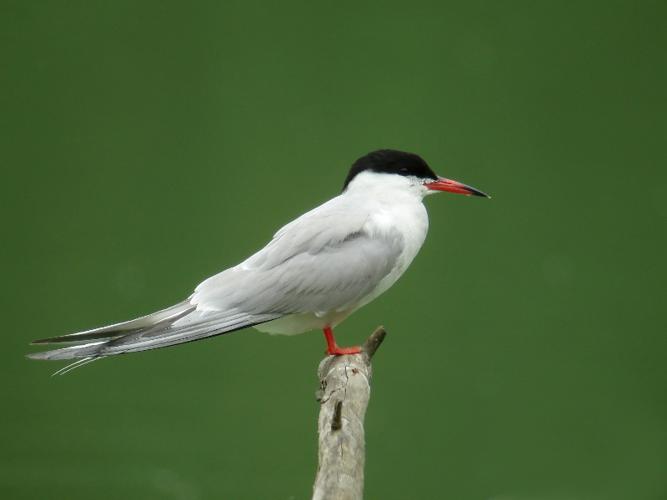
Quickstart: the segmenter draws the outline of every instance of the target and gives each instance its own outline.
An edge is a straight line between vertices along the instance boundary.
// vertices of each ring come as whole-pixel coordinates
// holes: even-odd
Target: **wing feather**
[[[131,320],[84,331],[60,336],[34,340],[32,344],[79,342],[86,340],[101,339],[106,339],[119,336],[131,332],[143,331],[148,329],[152,329],[157,325],[174,322],[179,318],[193,311],[196,307],[188,301],[183,301],[175,305],[148,315]]]
[[[109,339],[27,355],[32,359],[47,360],[59,360],[91,357],[95,358],[159,348],[193,341],[229,332],[275,319],[277,315],[250,315],[243,313],[228,313],[213,314],[194,314],[194,318],[187,320],[187,316],[170,325],[157,325],[154,329],[129,334]]]
[[[341,203],[338,197],[302,216],[281,229],[267,246],[240,264],[208,279],[198,286],[191,299],[200,310],[238,308],[253,314],[270,313],[289,314],[338,310],[350,307],[368,294],[392,271],[404,248],[403,236],[398,232],[389,230],[379,234],[370,227],[368,211],[352,211],[349,203]]]

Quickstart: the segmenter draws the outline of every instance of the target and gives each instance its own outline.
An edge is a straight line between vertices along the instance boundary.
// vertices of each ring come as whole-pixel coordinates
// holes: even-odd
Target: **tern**
[[[104,357],[165,347],[228,333],[249,327],[273,334],[292,335],[314,330],[323,330],[329,355],[359,354],[360,347],[339,347],[332,330],[355,311],[372,301],[395,283],[415,258],[425,239],[428,228],[428,216],[422,200],[429,194],[443,192],[488,197],[485,193],[465,184],[438,176],[420,156],[412,153],[386,149],[372,152],[354,161],[345,180],[341,194],[297,218],[280,229],[266,246],[244,261],[203,281],[187,299],[170,307],[136,319],[81,332],[33,341],[37,344],[64,343],[65,347],[29,354],[29,358],[43,360],[77,360],[58,372],[62,373]]]

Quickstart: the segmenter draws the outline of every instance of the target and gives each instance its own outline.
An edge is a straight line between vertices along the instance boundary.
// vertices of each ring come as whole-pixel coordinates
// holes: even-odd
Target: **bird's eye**
[[[400,173],[403,174],[408,174],[409,172],[408,168],[406,167],[401,167],[399,170]]]

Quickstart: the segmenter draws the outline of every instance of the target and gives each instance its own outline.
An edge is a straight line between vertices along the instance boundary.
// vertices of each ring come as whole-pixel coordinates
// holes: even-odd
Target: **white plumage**
[[[127,322],[37,342],[76,342],[71,346],[29,355],[36,359],[80,359],[84,362],[107,356],[156,348],[187,342],[252,326],[262,331],[278,334],[296,334],[316,329],[333,328],[356,310],[369,302],[393,285],[411,263],[424,241],[428,228],[428,217],[422,202],[423,196],[436,191],[432,188],[437,182],[433,178],[366,167],[351,175],[343,193],[291,222],[278,231],[265,247],[241,263],[203,281],[188,299],[167,309]]]

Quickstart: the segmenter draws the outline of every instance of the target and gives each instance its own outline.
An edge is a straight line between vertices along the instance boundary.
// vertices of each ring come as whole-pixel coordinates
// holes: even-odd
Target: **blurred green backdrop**
[[[200,280],[248,256],[288,220],[338,193],[350,162],[371,149],[389,147],[419,152],[440,173],[492,193],[492,201],[444,195],[427,199],[432,229],[424,248],[406,276],[384,296],[352,317],[338,331],[342,344],[360,342],[380,322],[390,334],[375,362],[375,386],[367,421],[367,498],[372,499],[441,498],[460,500],[667,499],[667,436],[665,292],[667,39],[665,1],[232,2],[2,1],[0,5],[2,197],[3,328],[0,496],[4,499],[308,499],[316,463],[316,367],[325,346],[320,333],[278,339],[251,330],[175,348],[106,360],[57,379],[48,376],[61,365],[25,361],[29,340],[84,329],[141,315],[184,298]]]

